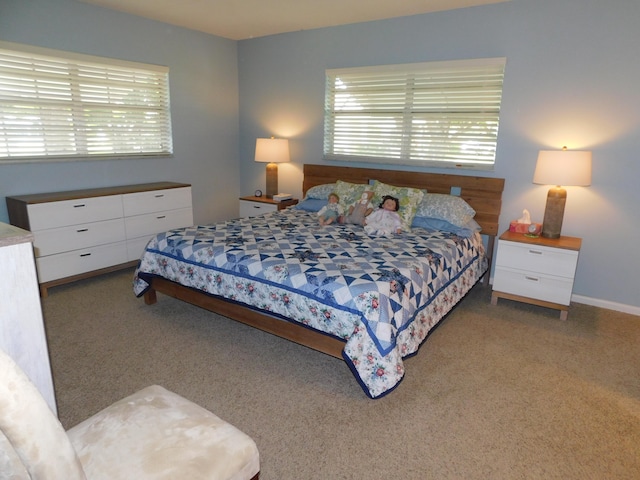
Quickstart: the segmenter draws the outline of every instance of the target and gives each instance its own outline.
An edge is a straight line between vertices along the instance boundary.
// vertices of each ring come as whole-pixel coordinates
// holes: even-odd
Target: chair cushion
[[[0,431],[0,478],[14,480],[30,480],[30,476],[17,451],[13,447],[7,437]]]
[[[29,473],[27,478],[34,480],[54,479],[77,480],[85,479],[80,463],[70,442],[62,426],[38,390],[16,363],[4,352],[0,349],[0,430],[2,434],[0,438],[0,463],[2,478],[24,478],[25,470]]]
[[[249,480],[259,472],[259,456],[256,444],[250,437],[205,409],[157,385],[153,385],[115,403],[71,429],[67,433],[78,455],[88,479],[122,480],[167,479],[187,478],[191,480],[206,479],[235,480]]]

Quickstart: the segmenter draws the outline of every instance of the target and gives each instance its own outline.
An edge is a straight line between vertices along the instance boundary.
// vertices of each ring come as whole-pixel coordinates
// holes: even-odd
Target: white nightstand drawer
[[[513,294],[545,301],[566,305],[570,304],[573,282],[573,278],[567,278],[523,271],[501,266],[497,266],[494,278],[493,289],[496,291]]]
[[[247,217],[256,216],[265,213],[270,212],[274,212],[278,210],[278,205],[240,200],[240,217]]]
[[[144,236],[149,236],[164,231],[193,225],[193,217],[191,208],[183,208],[183,209],[163,211],[145,215],[140,215],[125,218],[126,235],[128,239]]]
[[[69,200],[30,204],[27,206],[30,229],[33,232],[40,230],[112,219],[121,218],[123,214],[122,198],[119,194],[109,196],[85,198],[74,200]]]
[[[534,272],[573,279],[577,265],[578,255],[577,251],[535,245],[531,245],[500,240],[498,250],[496,261],[496,266],[501,266],[516,269],[521,269],[530,272]]]
[[[180,188],[173,188],[161,190],[132,193],[123,195],[124,216],[133,216],[162,211],[167,210],[173,210],[185,208],[191,209],[192,204],[191,187],[184,187]]]
[[[120,242],[118,243],[105,245],[72,251],[64,253],[36,258],[39,281],[41,283],[76,275],[120,264],[127,262],[126,242]]]
[[[36,231],[34,235],[34,241],[35,253],[37,257],[49,255],[88,247],[98,245],[116,242],[125,241],[125,233],[124,222],[122,218],[76,225],[60,228]]]

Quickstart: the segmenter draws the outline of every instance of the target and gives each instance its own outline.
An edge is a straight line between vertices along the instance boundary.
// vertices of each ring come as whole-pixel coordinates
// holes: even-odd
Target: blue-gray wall
[[[640,229],[636,205],[640,205],[638,152],[640,148],[640,63],[638,59],[640,4],[637,0],[515,0],[499,4],[234,42],[69,0],[0,0],[0,39],[123,59],[170,66],[175,157],[171,158],[0,166],[0,198],[11,194],[163,180],[185,181],[194,184],[195,221],[206,222],[237,216],[237,197],[264,187],[264,165],[253,162],[255,138],[273,135],[291,138],[292,163],[280,165],[280,190],[300,195],[303,163],[322,163],[324,70],[328,68],[501,56],[507,59],[496,167],[494,172],[479,174],[506,178],[501,224],[502,230],[527,207],[536,221],[542,218],[548,187],[531,184],[537,151],[563,147],[593,150],[593,184],[589,187],[569,187],[563,234],[583,237],[574,293],[576,300],[640,314],[639,282],[635,278],[640,265],[636,244]],[[7,221],[5,206],[0,202],[0,221]]]
[[[299,194],[302,163],[322,163],[324,69],[331,68],[503,56],[507,58],[495,172],[479,174],[506,178],[501,229],[508,229],[509,221],[520,217],[526,207],[534,220],[542,221],[548,187],[531,183],[539,149],[588,149],[593,151],[593,181],[591,187],[569,187],[562,234],[583,237],[574,291],[576,300],[640,314],[640,282],[636,279],[640,266],[637,241],[640,236],[640,189],[637,184],[640,178],[640,63],[637,52],[640,45],[640,2],[636,0],[514,0],[505,3],[389,20],[272,36],[239,42],[238,55],[240,86],[240,152],[242,193],[249,194],[261,183],[263,166],[252,161],[255,138],[272,134],[291,138],[292,165],[280,164],[280,190]]]
[[[4,199],[7,195],[162,181],[190,182],[193,186],[195,222],[205,223],[237,216],[239,191],[237,42],[164,24],[70,0],[0,0],[0,40],[29,44],[50,48],[166,66],[170,67],[170,84],[174,153],[172,158],[143,158],[131,160],[110,160],[0,165],[0,221],[8,221]]]

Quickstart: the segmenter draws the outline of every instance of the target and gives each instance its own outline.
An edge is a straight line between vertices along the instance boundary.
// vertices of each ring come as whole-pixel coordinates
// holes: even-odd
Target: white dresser
[[[6,197],[10,223],[34,233],[34,245],[41,295],[46,296],[49,287],[110,271],[134,265],[140,257],[149,238],[156,233],[193,224],[191,185],[169,182],[156,183]]]
[[[541,237],[532,237],[507,231],[499,239],[493,283],[492,303],[496,304],[499,297],[561,310],[561,319],[566,319],[568,314],[581,242],[581,238],[561,236],[557,239],[548,239]]]

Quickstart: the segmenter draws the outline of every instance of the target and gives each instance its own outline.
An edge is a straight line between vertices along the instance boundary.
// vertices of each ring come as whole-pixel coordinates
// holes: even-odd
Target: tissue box
[[[509,231],[514,233],[533,233],[538,234],[541,232],[542,224],[538,223],[520,223],[516,221],[511,221],[510,224]],[[531,225],[535,225],[535,230],[532,232],[528,229]]]

